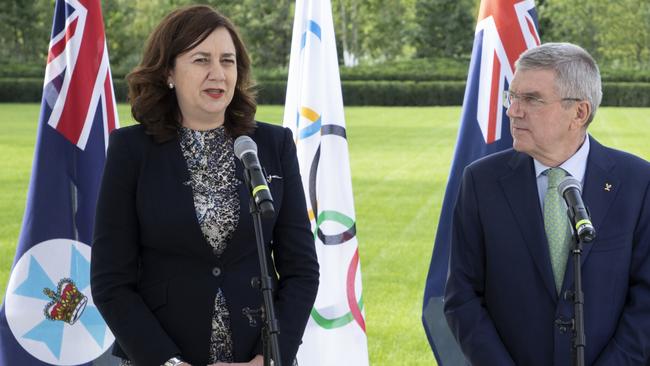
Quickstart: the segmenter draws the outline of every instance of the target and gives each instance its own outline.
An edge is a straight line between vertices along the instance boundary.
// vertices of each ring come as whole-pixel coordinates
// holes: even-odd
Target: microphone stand
[[[573,295],[574,305],[574,314],[573,329],[574,335],[572,343],[573,343],[574,366],[585,366],[584,353],[586,343],[586,339],[584,331],[584,295],[582,287],[581,262],[581,257],[583,245],[583,241],[573,228],[574,234],[574,248],[572,249],[574,269],[574,291]]]
[[[576,215],[570,207],[567,212],[570,220],[574,246],[572,250],[574,269],[574,291],[573,295],[574,307],[574,317],[572,327],[574,335],[572,342],[573,346],[573,365],[578,366],[585,366],[584,354],[586,343],[586,338],[584,330],[584,295],[582,287],[581,262],[581,256],[583,248],[583,244],[591,242],[595,236],[595,232],[590,235],[585,232],[579,231],[576,227]]]
[[[266,251],[263,238],[262,219],[262,214],[252,195],[249,174],[245,169],[244,176],[251,195],[249,206],[253,219],[260,269],[260,279],[253,278],[251,282],[252,286],[259,288],[262,292],[264,303],[260,310],[261,316],[263,321],[262,336],[264,366],[282,366],[279,344],[279,324],[275,312],[273,297],[273,285],[271,276],[269,274]]]

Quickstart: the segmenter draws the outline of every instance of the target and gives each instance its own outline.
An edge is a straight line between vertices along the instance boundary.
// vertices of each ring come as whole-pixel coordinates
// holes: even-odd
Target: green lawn
[[[400,108],[368,107],[347,107],[346,115],[363,280],[369,350],[372,365],[435,365],[420,322],[423,287],[427,272],[444,189],[455,142],[460,113],[460,107]],[[34,104],[0,104],[0,197],[0,298],[3,298],[21,223],[32,160],[39,106]],[[602,108],[591,128],[592,134],[603,143],[626,150],[650,160],[650,109],[616,108]],[[282,106],[261,106],[257,119],[280,123],[283,112]],[[119,110],[123,125],[130,124],[128,106],[120,105]]]

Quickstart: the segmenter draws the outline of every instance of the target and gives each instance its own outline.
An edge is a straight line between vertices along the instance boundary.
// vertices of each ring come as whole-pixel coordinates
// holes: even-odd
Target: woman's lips
[[[211,98],[216,99],[220,99],[224,94],[224,90],[222,89],[207,89],[203,91]]]

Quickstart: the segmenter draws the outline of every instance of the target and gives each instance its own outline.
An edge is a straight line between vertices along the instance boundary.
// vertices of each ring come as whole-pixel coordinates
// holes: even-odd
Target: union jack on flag
[[[463,169],[472,162],[486,155],[512,147],[509,122],[502,104],[503,91],[507,89],[514,75],[514,63],[522,52],[540,44],[537,16],[533,0],[520,1],[516,0],[482,0],[480,6],[464,99],[459,132],[442,208],[424,295],[422,320],[427,336],[435,357],[439,365],[464,365],[465,360],[448,327],[443,312],[443,298],[448,269],[449,254],[451,239],[451,221],[453,206],[457,196]]]
[[[48,55],[34,158],[25,211],[15,257],[4,300],[0,309],[0,365],[75,365],[111,362],[105,358],[114,338],[94,305],[90,291],[90,249],[97,196],[104,164],[109,133],[119,125],[114,96],[100,4],[99,0],[56,0],[52,31]]]
[[[69,140],[83,150],[86,146],[98,103],[101,103],[106,141],[109,132],[116,127],[117,113],[114,101],[113,89],[100,5],[98,0],[68,0],[66,1],[57,1],[45,75],[43,96],[44,118],[47,122]]]

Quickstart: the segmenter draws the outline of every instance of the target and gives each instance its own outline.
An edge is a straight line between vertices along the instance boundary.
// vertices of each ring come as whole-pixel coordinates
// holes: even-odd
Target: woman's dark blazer
[[[97,208],[91,266],[91,287],[94,301],[117,340],[113,350],[114,355],[130,358],[138,366],[160,365],[176,354],[194,365],[207,365],[215,296],[218,288],[222,288],[230,314],[234,358],[235,362],[247,362],[262,351],[260,334],[261,322],[259,318],[251,322],[244,309],[257,309],[263,304],[260,290],[251,286],[251,278],[260,275],[255,235],[249,208],[249,194],[244,181],[242,163],[236,158],[236,176],[239,180],[240,217],[238,225],[221,257],[216,256],[202,234],[195,211],[189,173],[177,138],[163,143],[155,143],[140,124],[115,130],[110,136],[107,158]],[[259,159],[268,176],[272,176],[269,186],[274,200],[275,218],[263,220],[263,233],[266,246],[271,249],[273,260],[267,257],[275,283],[276,312],[280,325],[280,345],[283,363],[288,366],[295,356],[317,293],[319,269],[305,203],[294,143],[289,129],[258,122],[252,138],[257,144]]]

